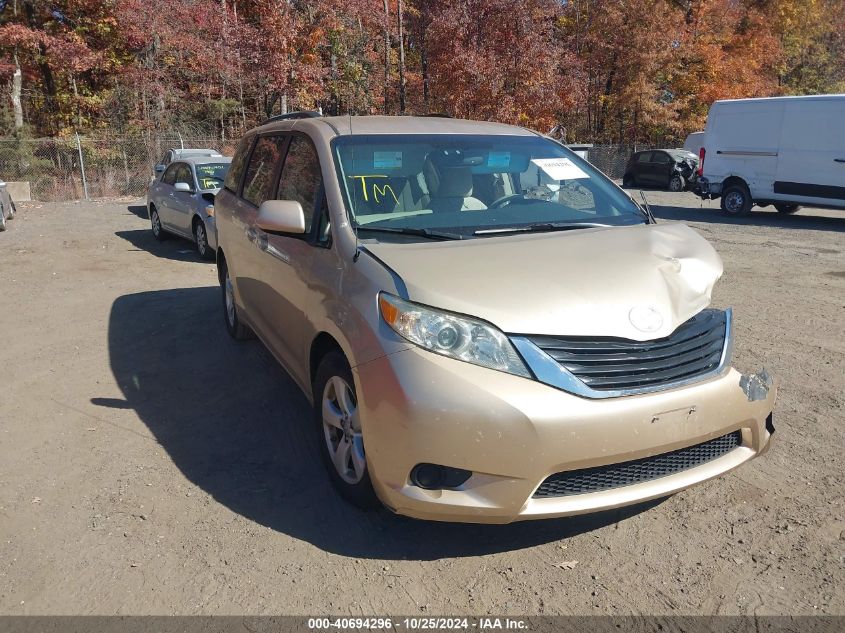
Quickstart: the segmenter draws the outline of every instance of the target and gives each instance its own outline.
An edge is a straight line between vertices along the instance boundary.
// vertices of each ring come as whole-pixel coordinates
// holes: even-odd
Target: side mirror
[[[163,164],[159,164],[155,165],[154,170],[157,173],[162,173],[165,169],[165,165]]]
[[[175,191],[180,192],[192,193],[192,189],[191,189],[190,185],[184,182],[177,182],[174,186]]]
[[[303,209],[298,201],[284,200],[267,200],[260,205],[256,222],[257,227],[265,231],[295,234],[305,234],[305,221]]]

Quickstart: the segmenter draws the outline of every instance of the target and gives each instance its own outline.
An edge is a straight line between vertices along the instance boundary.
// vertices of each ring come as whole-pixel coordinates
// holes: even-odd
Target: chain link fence
[[[82,137],[27,139],[0,139],[0,180],[29,182],[33,201],[62,201],[121,196],[144,196],[153,173],[153,168],[169,148],[210,148],[230,156],[237,144],[216,138],[190,138],[175,136],[161,136],[154,139],[139,138],[99,139]]]
[[[181,136],[177,134],[151,138],[121,138],[101,139],[81,137],[29,139],[0,139],[0,180],[29,182],[33,201],[63,201],[122,196],[144,196],[153,174],[153,168],[169,148],[210,148],[232,156],[238,140],[224,141],[219,138]],[[625,165],[632,152],[650,148],[649,146],[593,145],[584,148],[588,160],[611,178],[622,179]]]

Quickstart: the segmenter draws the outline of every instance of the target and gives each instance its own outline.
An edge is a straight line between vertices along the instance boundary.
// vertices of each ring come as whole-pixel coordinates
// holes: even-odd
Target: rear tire
[[[637,184],[633,176],[629,174],[625,174],[623,177],[623,186],[626,187],[633,187]]]
[[[222,269],[220,273],[222,301],[225,322],[227,330],[231,337],[237,340],[247,340],[254,336],[251,329],[242,323],[238,316],[233,287],[225,262],[221,262]]]
[[[167,235],[163,228],[159,214],[157,210],[154,206],[150,206],[149,213],[152,233],[155,239],[160,242],[167,239]]]
[[[679,174],[673,174],[670,179],[668,186],[669,191],[674,192],[680,192],[684,190],[686,186],[685,178]]]
[[[333,485],[345,500],[362,509],[373,509],[380,506],[369,475],[364,448],[364,441],[352,372],[344,356],[339,351],[330,351],[320,361],[312,388],[313,392],[315,424],[321,455]]]
[[[723,212],[732,216],[744,216],[749,214],[753,203],[748,188],[742,183],[737,183],[726,186],[722,192],[720,205]]]
[[[782,214],[794,214],[800,209],[800,205],[792,203],[775,203],[774,206],[777,211]]]

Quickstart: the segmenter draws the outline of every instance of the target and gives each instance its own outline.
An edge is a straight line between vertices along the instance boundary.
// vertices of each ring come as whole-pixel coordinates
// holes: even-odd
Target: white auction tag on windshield
[[[530,161],[538,167],[553,180],[589,179],[589,175],[585,172],[568,158],[552,158],[550,159],[534,159]]]

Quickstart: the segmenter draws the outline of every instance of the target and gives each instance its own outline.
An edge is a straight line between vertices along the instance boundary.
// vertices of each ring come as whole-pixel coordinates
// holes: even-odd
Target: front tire
[[[197,250],[198,253],[203,260],[212,260],[214,257],[214,253],[209,245],[206,228],[204,222],[198,219],[194,223],[194,238]]]
[[[235,302],[233,286],[225,262],[221,262],[221,282],[222,300],[225,324],[228,332],[233,339],[241,341],[252,338],[253,334],[250,328],[242,323],[239,318],[237,312],[237,307]]]
[[[778,213],[785,214],[794,214],[800,209],[800,205],[792,203],[775,203],[774,206]]]
[[[352,372],[344,356],[336,351],[331,351],[323,357],[318,367],[313,386],[315,425],[322,457],[332,483],[344,499],[363,510],[377,508],[380,504],[372,485],[366,460],[363,434]]]
[[[729,185],[722,191],[720,204],[722,211],[728,215],[735,216],[744,216],[749,214],[753,203],[748,188],[743,184],[737,183]]]
[[[685,179],[679,174],[673,174],[669,181],[668,186],[669,191],[674,192],[680,192],[684,190],[686,185]]]
[[[152,232],[155,239],[160,242],[166,240],[167,238],[166,234],[163,228],[159,214],[157,210],[154,206],[151,206],[149,212]]]
[[[10,204],[8,219],[13,219],[15,216],[17,212],[16,207],[13,201],[11,201]]]

